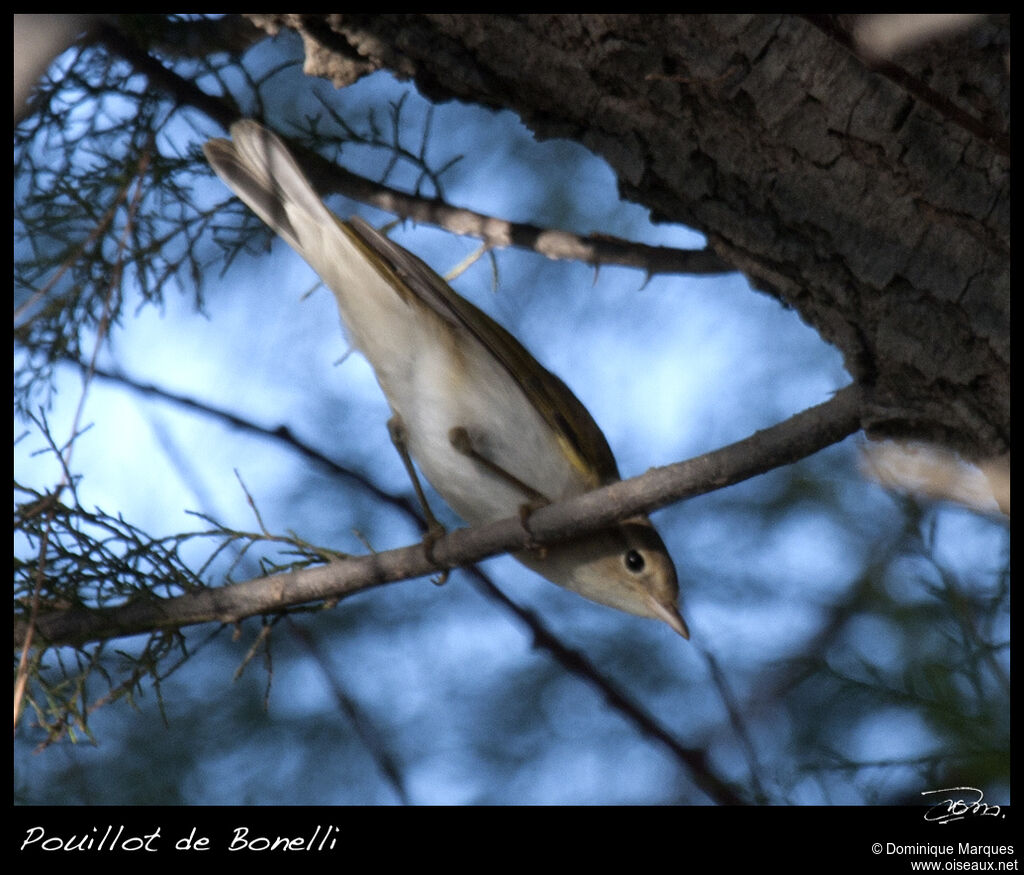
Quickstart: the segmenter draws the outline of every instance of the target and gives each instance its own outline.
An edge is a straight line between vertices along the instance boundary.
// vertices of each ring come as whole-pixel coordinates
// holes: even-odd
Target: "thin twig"
[[[568,647],[545,627],[533,613],[509,599],[481,572],[474,567],[468,570],[479,591],[489,598],[503,605],[516,616],[532,633],[535,646],[546,649],[561,666],[572,674],[586,681],[602,695],[607,703],[643,734],[667,748],[674,757],[687,767],[695,784],[715,802],[724,805],[742,805],[747,801],[733,785],[719,777],[709,763],[704,750],[685,746],[626,693],[601,673],[582,652]]]
[[[47,521],[40,540],[39,555],[29,612],[29,621],[18,662],[13,704],[13,731],[16,732],[21,715],[29,676],[28,656],[33,643],[33,632],[38,614],[40,595],[45,577],[46,561],[52,524],[61,492],[71,484],[70,471],[70,457],[75,441],[71,439],[59,455],[64,473],[52,496],[53,500],[47,512]],[[135,177],[135,193],[130,203],[115,262],[115,269],[107,288],[90,362],[83,379],[83,384],[72,422],[71,435],[77,436],[93,368],[108,331],[113,298],[119,290],[123,263],[123,254],[141,198],[144,177],[150,164],[152,141],[140,156]],[[115,211],[126,195],[131,185],[129,179],[118,193],[112,206],[93,233],[97,237],[113,219]]]
[[[334,670],[306,628],[291,620],[289,624],[294,636],[301,642],[318,666],[331,689],[337,705],[350,721],[356,732],[381,772],[402,804],[407,805],[411,803],[398,762],[381,741],[378,732],[368,717],[342,686]]]

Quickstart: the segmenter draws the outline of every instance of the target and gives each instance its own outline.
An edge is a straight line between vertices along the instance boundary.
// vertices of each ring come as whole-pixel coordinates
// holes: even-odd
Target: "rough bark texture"
[[[865,389],[868,433],[934,441],[976,457],[1004,453],[1009,446],[1009,20],[992,17],[966,35],[916,51],[898,61],[913,83],[871,69],[841,44],[846,20],[782,15],[252,15],[263,28],[291,27],[301,32],[307,48],[306,71],[344,85],[380,67],[412,79],[432,99],[458,99],[515,110],[540,137],[571,137],[604,157],[617,173],[624,196],[650,207],[655,216],[701,229],[716,252],[747,275],[753,285],[793,307],[844,355],[849,372]],[[919,84],[940,100],[922,99]],[[957,114],[977,120],[972,131]]]

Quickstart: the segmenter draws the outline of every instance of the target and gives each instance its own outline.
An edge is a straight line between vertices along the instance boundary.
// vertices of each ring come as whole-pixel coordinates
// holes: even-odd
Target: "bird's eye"
[[[624,563],[626,567],[630,572],[637,573],[641,572],[645,566],[645,560],[642,554],[636,550],[631,549],[626,552],[624,559]]]

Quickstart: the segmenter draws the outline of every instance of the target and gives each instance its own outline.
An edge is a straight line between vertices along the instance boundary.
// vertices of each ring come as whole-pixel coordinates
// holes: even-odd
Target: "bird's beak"
[[[689,640],[690,634],[686,624],[675,606],[667,606],[651,598],[651,603],[655,617],[664,621],[685,639]]]

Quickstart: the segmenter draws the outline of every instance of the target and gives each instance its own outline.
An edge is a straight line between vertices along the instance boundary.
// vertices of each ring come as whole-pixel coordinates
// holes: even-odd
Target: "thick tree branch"
[[[35,627],[39,639],[54,644],[76,644],[207,622],[233,623],[250,616],[272,613],[288,607],[324,600],[337,600],[358,591],[471,563],[497,554],[556,542],[592,531],[632,515],[721,488],[807,456],[860,429],[862,396],[859,387],[847,386],[828,401],[736,443],[688,461],[650,470],[642,475],[535,511],[528,520],[529,532],[518,517],[453,531],[436,541],[429,552],[420,544],[226,586],[193,591],[172,599],[139,599],[118,607],[101,609],[78,608],[41,615]],[[25,639],[27,623],[15,622],[15,646]]]

